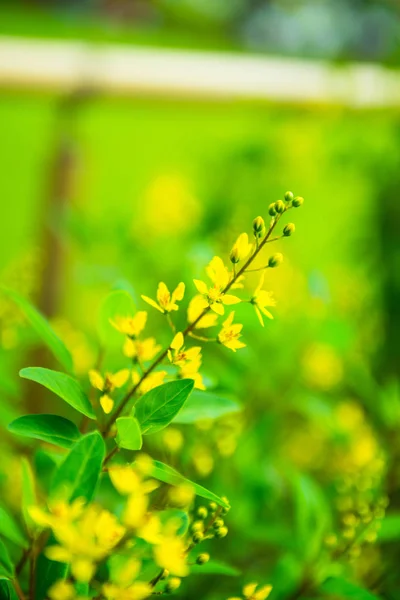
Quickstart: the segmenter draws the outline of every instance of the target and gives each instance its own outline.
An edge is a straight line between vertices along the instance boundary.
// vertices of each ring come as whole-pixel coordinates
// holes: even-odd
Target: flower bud
[[[289,223],[284,227],[283,231],[283,235],[287,237],[293,234],[295,230],[295,226],[294,223]]]
[[[274,206],[276,212],[279,214],[283,213],[284,209],[285,211],[285,206],[281,199],[274,203],[276,204]]]
[[[298,196],[294,198],[292,203],[293,207],[299,207],[303,204],[304,200],[303,198]]]
[[[228,533],[228,529],[226,526],[222,526],[224,527],[221,527],[215,531],[215,534],[217,538],[225,538]]]
[[[203,531],[204,525],[202,520],[197,520],[199,521],[194,521],[191,526],[191,530],[193,533],[197,531]]]
[[[197,513],[198,518],[203,520],[207,518],[208,514],[208,511],[206,507],[202,506],[198,508]]]
[[[254,234],[258,234],[262,232],[263,229],[265,229],[265,224],[264,219],[260,216],[259,216],[253,220],[253,228]]]
[[[204,540],[204,535],[202,531],[195,531],[192,538],[194,543],[197,544]]]
[[[224,526],[224,522],[223,519],[219,518],[217,519],[216,519],[213,525],[214,529],[217,529]]]
[[[211,512],[215,512],[217,509],[217,504],[213,501],[209,503],[209,508]]]
[[[176,590],[180,587],[181,583],[181,579],[177,577],[171,577],[166,584],[165,589],[166,593],[170,593]]]
[[[292,192],[291,191],[287,191],[284,196],[284,200],[287,202],[289,202],[293,201],[294,196]]]
[[[233,264],[237,264],[240,260],[240,254],[238,246],[235,244],[232,249],[230,253],[230,260]]]
[[[283,255],[280,253],[276,253],[269,258],[268,263],[268,267],[273,268],[278,267],[283,261]]]
[[[268,211],[270,216],[274,217],[276,215],[275,204],[276,203],[270,203]]]
[[[196,563],[199,565],[203,565],[207,563],[209,561],[210,557],[211,556],[207,553],[203,553],[199,555],[198,555],[196,559]]]

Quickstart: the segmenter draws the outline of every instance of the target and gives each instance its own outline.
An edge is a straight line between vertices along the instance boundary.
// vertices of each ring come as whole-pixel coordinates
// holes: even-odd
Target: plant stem
[[[25,600],[25,596],[20,586],[19,582],[17,578],[14,578],[12,581],[13,586],[17,595],[19,599],[20,600]]]
[[[167,355],[169,349],[168,345],[161,353],[158,357],[143,374],[140,379],[125,396],[111,417],[103,432],[104,437],[108,434],[113,424],[123,411],[131,398],[132,398],[143,382],[156,368],[164,359]],[[271,224],[265,236],[259,244],[255,251],[247,260],[228,283],[222,291],[222,294],[225,294],[245,271],[257,256],[269,239],[274,229],[282,215],[278,215]],[[196,319],[187,325],[186,329],[182,332],[184,337],[190,333],[207,313],[211,310],[210,306],[206,306]],[[284,212],[290,209],[286,208]]]
[[[119,447],[117,446],[115,446],[108,454],[105,458],[103,464],[103,466],[107,464],[115,454],[119,451]]]

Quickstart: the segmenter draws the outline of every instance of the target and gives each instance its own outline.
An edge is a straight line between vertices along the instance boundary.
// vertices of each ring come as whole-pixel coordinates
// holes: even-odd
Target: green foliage
[[[102,346],[107,348],[119,345],[121,339],[120,335],[110,323],[117,317],[130,317],[135,314],[136,308],[133,300],[130,294],[124,290],[115,290],[105,297],[100,307],[98,319],[97,328],[99,339]]]
[[[8,431],[19,435],[37,439],[52,444],[60,446],[64,448],[69,448],[79,439],[80,435],[79,431],[75,424],[63,417],[49,414],[40,414],[36,415],[23,415],[8,425]]]
[[[194,390],[191,394],[188,400],[178,414],[174,419],[174,423],[185,424],[191,424],[204,419],[216,419],[228,414],[238,413],[242,408],[237,401],[231,399],[225,398],[213,393]]]
[[[77,498],[84,498],[90,501],[94,494],[100,475],[105,454],[105,445],[102,436],[96,431],[85,435],[74,445],[56,471],[53,479],[51,491],[52,495],[56,496],[60,496],[65,500],[72,501]]]
[[[9,540],[18,546],[22,547],[26,545],[27,542],[26,538],[20,528],[15,521],[4,508],[0,505],[0,534],[5,538]]]
[[[142,437],[139,423],[136,418],[132,416],[121,417],[116,420],[117,433],[116,440],[117,445],[121,448],[131,450],[140,450],[142,446]]]
[[[95,414],[91,405],[86,395],[76,380],[70,376],[63,373],[40,367],[29,367],[21,370],[19,376],[37,382],[53,392],[74,408],[79,412],[91,419],[96,419]]]
[[[196,574],[201,574],[222,575],[226,576],[237,577],[241,574],[240,570],[224,562],[215,560],[211,560],[203,565],[199,565],[195,564],[190,567],[191,573]]]
[[[357,585],[339,577],[332,577],[325,582],[320,588],[320,592],[326,595],[327,599],[341,597],[353,600],[377,600],[379,597],[371,593],[367,590],[363,589]]]
[[[34,523],[28,512],[28,508],[37,504],[37,498],[35,486],[35,480],[33,471],[29,462],[26,458],[23,458],[21,462],[22,470],[22,494],[21,505],[23,517],[29,532],[31,533],[34,528]]]
[[[14,567],[11,560],[7,549],[0,537],[0,577],[12,578],[14,573]]]
[[[166,383],[151,390],[141,397],[135,406],[135,413],[140,425],[143,435],[147,435],[155,433],[165,428],[168,424],[172,422],[184,405],[194,387],[194,381],[190,378]]]

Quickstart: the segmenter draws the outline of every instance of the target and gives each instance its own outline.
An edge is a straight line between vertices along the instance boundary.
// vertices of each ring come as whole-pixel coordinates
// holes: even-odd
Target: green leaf
[[[40,367],[29,367],[21,370],[19,376],[39,383],[53,392],[82,414],[92,419],[96,419],[95,414],[89,400],[77,381],[73,378],[63,373]]]
[[[0,538],[0,574],[7,577],[12,578],[14,571],[14,567],[11,560],[7,549],[2,540]]]
[[[51,488],[51,493],[55,495],[61,494],[63,499],[70,502],[79,497],[91,500],[94,494],[98,480],[100,475],[105,454],[105,445],[102,437],[99,432],[95,431],[84,436],[74,445],[56,471],[53,480]]]
[[[18,597],[14,587],[8,579],[8,578],[1,574],[1,568],[0,570],[0,598],[6,600],[18,600]]]
[[[22,547],[26,546],[27,540],[18,524],[15,521],[1,505],[0,508],[0,534],[5,538],[17,545],[17,546]]]
[[[27,300],[14,291],[3,288],[2,289],[18,306],[28,320],[35,331],[66,371],[73,372],[73,361],[70,353],[62,341],[53,330],[45,317]]]
[[[116,440],[117,445],[121,448],[131,450],[140,450],[142,447],[142,438],[140,426],[138,420],[132,416],[125,417],[121,417],[116,420],[117,433]]]
[[[400,539],[400,513],[394,513],[386,515],[381,524],[381,528],[378,532],[378,540],[381,542],[389,542],[394,541]]]
[[[34,529],[34,523],[29,514],[27,509],[31,506],[36,504],[37,500],[35,486],[35,482],[33,472],[31,466],[29,462],[26,458],[22,458],[21,464],[22,468],[22,513],[27,527],[30,532]]]
[[[190,567],[190,572],[193,574],[216,574],[220,575],[233,576],[235,577],[241,575],[240,570],[228,564],[221,561],[211,560],[209,562],[203,565],[199,565],[195,564]]]
[[[185,403],[194,386],[194,380],[190,379],[184,379],[176,381],[168,382],[149,391],[140,398],[136,405],[136,416],[141,426],[142,434],[150,434],[158,432],[167,426],[176,416]]]
[[[215,502],[219,505],[225,508],[230,508],[229,504],[212,492],[184,477],[180,473],[170,466],[154,459],[150,475],[152,477],[170,485],[177,485],[188,484],[192,486],[198,496],[202,497]]]
[[[194,390],[186,403],[174,420],[174,423],[187,424],[194,423],[201,420],[212,419],[216,419],[227,414],[235,413],[240,411],[241,407],[239,403],[233,400],[216,395],[212,393],[202,391]]]
[[[33,414],[20,417],[8,425],[8,430],[13,433],[19,435],[37,439],[65,448],[69,448],[79,439],[80,435],[79,431],[75,424],[63,417],[49,414]]]
[[[337,597],[356,600],[378,600],[378,597],[367,590],[360,587],[344,579],[333,577],[324,582],[320,589],[325,594],[332,595],[336,598]]]
[[[134,302],[130,294],[124,290],[114,290],[104,300],[100,307],[97,330],[100,341],[103,346],[108,346],[117,344],[121,345],[122,335],[111,325],[110,320],[115,320],[116,317],[130,317],[134,316],[136,309]]]
[[[42,552],[37,559],[36,568],[36,572],[41,575],[36,578],[35,595],[35,600],[45,600],[48,596],[48,589],[57,581],[65,579],[68,571],[68,565],[60,562],[52,561],[45,556]],[[53,534],[51,534],[46,547],[54,545],[58,543]]]

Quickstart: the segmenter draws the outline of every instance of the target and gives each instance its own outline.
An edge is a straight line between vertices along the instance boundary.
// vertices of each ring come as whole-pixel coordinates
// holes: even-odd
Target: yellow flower
[[[202,295],[195,295],[191,300],[188,307],[188,319],[189,323],[193,323],[200,315],[204,309],[204,299]],[[206,328],[211,327],[216,325],[218,320],[218,315],[214,313],[209,312],[201,318],[195,325],[195,329]]]
[[[168,570],[171,574],[179,577],[183,577],[189,574],[189,569],[187,564],[186,545],[183,539],[176,535],[176,529],[172,523],[166,525],[165,534],[164,534],[160,543],[154,547],[154,554],[157,565],[162,568]]]
[[[198,358],[187,363],[183,365],[180,369],[179,376],[183,379],[193,379],[195,383],[194,387],[201,390],[205,390],[206,388],[204,384],[203,377],[198,371],[201,365],[201,360]]]
[[[167,371],[158,371],[150,374],[144,379],[139,388],[139,393],[144,394],[153,389],[163,384],[165,379],[168,374]],[[139,374],[135,371],[132,374],[132,378],[134,385],[138,384],[141,378]]]
[[[109,414],[113,409],[114,403],[110,395],[116,388],[120,388],[127,382],[130,373],[128,369],[123,369],[114,374],[106,373],[104,378],[97,370],[89,370],[89,379],[92,386],[101,392],[100,403],[105,414]]]
[[[201,295],[202,299],[197,301],[198,307],[202,309],[209,307],[216,313],[220,315],[224,315],[224,305],[232,305],[240,302],[241,300],[235,296],[224,293],[225,290],[231,278],[231,274],[224,265],[222,259],[216,256],[211,261],[206,270],[208,276],[212,282],[212,286],[208,287],[206,283],[200,280],[194,280],[194,284]]]
[[[232,248],[230,255],[230,259],[232,263],[237,263],[246,258],[252,249],[252,244],[249,243],[248,237],[247,233],[242,233],[238,238]]]
[[[115,320],[109,319],[112,326],[120,332],[130,337],[134,338],[138,337],[145,327],[147,319],[147,311],[138,311],[134,317],[116,317]]]
[[[264,283],[265,272],[261,276],[260,281],[256,289],[250,302],[254,307],[259,320],[261,325],[264,327],[264,322],[261,312],[270,319],[273,319],[273,315],[265,307],[271,307],[276,305],[276,302],[271,293],[261,289]]]
[[[218,341],[225,346],[230,349],[236,352],[236,350],[242,348],[246,346],[245,344],[239,341],[239,339],[241,336],[242,324],[233,324],[234,315],[234,311],[232,311],[229,316],[224,322],[221,330],[218,335]]]
[[[143,600],[153,594],[153,587],[148,583],[138,581],[127,587],[120,587],[111,583],[107,583],[102,586],[102,593],[107,600]]]
[[[157,344],[155,338],[147,338],[143,340],[134,340],[128,337],[125,342],[123,349],[124,355],[130,358],[136,359],[140,362],[144,362],[152,360],[159,352],[161,350],[161,346]]]
[[[84,510],[85,504],[85,500],[79,497],[70,504],[59,500],[49,503],[49,513],[37,506],[32,506],[28,507],[28,513],[31,518],[39,527],[46,528],[50,527],[54,528],[60,526],[68,524],[80,517]]]
[[[130,528],[137,529],[143,527],[148,523],[147,514],[149,502],[149,494],[158,487],[158,483],[151,479],[144,481],[138,471],[128,466],[117,466],[109,468],[109,476],[114,486],[121,495],[128,495],[128,498],[123,515],[123,523]],[[151,531],[154,535],[154,529],[155,523],[153,522],[151,526],[145,527],[145,534],[150,535]]]
[[[52,600],[74,600],[76,596],[75,588],[73,584],[65,581],[61,580],[54,583],[51,587],[48,592],[48,597]]]
[[[272,590],[272,585],[267,585],[257,589],[258,585],[257,583],[251,583],[244,586],[243,591],[243,595],[246,600],[266,600]],[[241,598],[237,597],[232,597],[227,600],[242,600]]]
[[[182,333],[178,332],[173,339],[170,345],[170,349],[168,350],[168,357],[171,363],[177,366],[184,366],[187,362],[199,359],[201,354],[201,346],[195,346],[189,349],[185,349],[184,344],[184,337]],[[170,350],[174,350],[174,354]]]
[[[148,297],[143,295],[141,296],[143,300],[164,314],[169,312],[178,310],[179,306],[175,302],[180,301],[184,298],[185,286],[183,282],[179,283],[175,290],[171,294],[167,287],[165,283],[160,282],[158,286],[157,293],[157,302],[152,299]]]

